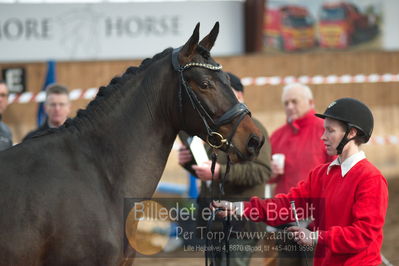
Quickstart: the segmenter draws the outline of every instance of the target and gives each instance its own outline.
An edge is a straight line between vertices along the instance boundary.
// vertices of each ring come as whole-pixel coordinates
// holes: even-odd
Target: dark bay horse
[[[264,138],[253,122],[246,107],[238,102],[231,90],[228,77],[209,54],[218,34],[218,22],[210,33],[199,42],[199,23],[186,44],[179,49],[168,49],[143,62],[138,68],[129,68],[121,77],[113,79],[109,85],[100,89],[95,99],[73,119],[67,122],[60,128],[24,142],[0,154],[0,265],[127,265],[132,262],[125,259],[123,239],[124,235],[123,200],[128,197],[141,198],[151,197],[159,181],[177,133],[182,129],[193,135],[197,135],[223,150],[228,151],[234,161],[248,159],[256,155]]]

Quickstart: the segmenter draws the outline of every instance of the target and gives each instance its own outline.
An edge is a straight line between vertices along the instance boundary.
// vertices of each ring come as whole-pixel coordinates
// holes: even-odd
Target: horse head
[[[219,23],[216,23],[210,33],[199,42],[199,24],[198,24],[189,40],[180,48],[174,50],[172,54],[172,63],[175,71],[179,72],[179,89],[180,107],[182,115],[181,128],[192,135],[197,135],[214,148],[220,149],[228,153],[232,161],[246,160],[251,159],[257,155],[264,142],[264,137],[251,118],[251,114],[245,104],[239,102],[232,90],[228,75],[222,71],[222,67],[214,61],[210,55],[210,51],[215,43],[219,30]]]

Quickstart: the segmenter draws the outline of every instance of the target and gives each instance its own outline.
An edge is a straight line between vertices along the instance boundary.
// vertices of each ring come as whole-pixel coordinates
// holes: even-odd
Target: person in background
[[[378,169],[368,161],[364,153],[361,149],[361,145],[368,142],[372,134],[374,123],[372,112],[364,103],[352,98],[342,98],[331,102],[323,114],[315,114],[324,120],[324,131],[321,138],[330,156],[339,155],[333,162],[319,165],[311,171],[306,179],[293,188],[286,194],[277,194],[275,198],[263,200],[253,196],[249,202],[212,202],[213,208],[218,208],[218,216],[236,215],[248,217],[254,221],[263,221],[269,224],[274,225],[295,221],[293,203],[300,219],[307,218],[312,215],[314,219],[314,225],[311,231],[303,227],[293,226],[287,229],[291,234],[293,239],[305,250],[309,247],[315,247],[314,265],[380,265],[382,261],[380,253],[383,240],[383,229],[388,203],[388,188],[387,181]]]
[[[311,169],[320,164],[332,161],[333,157],[329,156],[320,138],[323,131],[323,124],[321,120],[314,116],[315,113],[313,95],[311,90],[308,86],[298,83],[295,83],[284,86],[282,94],[282,101],[286,116],[286,123],[282,126],[273,132],[270,139],[271,143],[272,154],[283,154],[285,158],[283,166],[279,165],[272,159],[272,177],[271,182],[276,184],[275,190],[275,194],[288,192],[290,188],[296,186],[298,182],[304,180]]]
[[[293,187],[306,178],[310,170],[319,165],[333,160],[333,157],[329,156],[323,143],[320,138],[323,132],[323,121],[315,116],[314,103],[312,91],[308,86],[298,83],[295,83],[284,86],[282,94],[282,102],[284,107],[286,118],[286,123],[271,134],[272,163],[272,178],[269,183],[275,183],[275,189],[274,194],[287,193]],[[304,265],[304,257],[302,252],[298,252],[299,248],[295,242],[285,238],[276,240],[276,246],[283,246],[288,248],[278,249],[277,265],[281,266]],[[280,225],[277,229],[285,229],[293,224]],[[277,156],[283,156],[284,163],[279,162]]]
[[[8,88],[6,84],[3,80],[0,80],[0,151],[4,150],[12,146],[12,133],[9,127],[3,122],[2,121],[2,116],[6,109],[7,109],[8,103],[8,99],[9,93]]]
[[[249,199],[253,194],[263,198],[264,192],[265,182],[269,180],[271,172],[270,165],[270,146],[268,140],[268,135],[266,130],[261,123],[252,117],[254,121],[265,137],[265,142],[261,149],[257,158],[253,161],[238,163],[231,165],[229,173],[224,183],[224,192],[223,199]],[[215,169],[214,183],[212,187],[210,183],[212,178],[211,167],[211,160],[202,165],[196,165],[190,150],[186,147],[179,149],[178,159],[180,164],[201,180],[201,185],[198,202],[199,215],[205,207],[208,208],[212,199],[212,195],[219,195],[219,186],[222,182],[222,178],[226,170],[227,156],[223,153],[219,153]],[[230,257],[230,266],[239,266],[249,265],[251,256],[251,252],[244,251],[239,248],[231,250]],[[250,221],[242,221],[232,222],[232,231],[264,232],[264,226]],[[240,102],[244,102],[244,88],[239,78],[232,73],[228,73],[231,85],[236,96]],[[240,240],[235,237],[235,232],[231,236],[229,245],[235,247],[239,246],[244,249],[246,245],[252,247],[256,245],[259,239],[255,237],[250,237]],[[226,265],[226,263],[223,250],[214,254],[213,266]],[[212,222],[210,231],[222,231],[223,227],[222,222]],[[197,228],[201,227],[204,228],[207,224],[202,217],[198,215],[197,222]],[[210,146],[206,144],[208,155],[212,152]],[[217,242],[220,240],[215,238],[214,245]]]
[[[46,89],[46,97],[44,107],[47,118],[43,124],[38,128],[30,132],[24,137],[23,141],[27,139],[31,138],[51,128],[57,128],[61,126],[65,122],[69,115],[71,110],[71,106],[69,98],[69,93],[67,88],[61,85],[57,84],[50,84]]]

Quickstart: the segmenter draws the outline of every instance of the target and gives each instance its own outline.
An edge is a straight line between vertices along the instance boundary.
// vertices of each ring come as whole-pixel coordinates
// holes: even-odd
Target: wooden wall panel
[[[340,75],[371,74],[399,73],[399,52],[388,52],[376,51],[374,52],[349,52],[274,54],[255,54],[243,56],[217,58],[218,62],[224,66],[224,70],[232,72],[242,77],[277,76],[283,77],[288,76]],[[386,135],[399,135],[399,82],[380,83],[361,83],[321,85],[311,85],[316,101],[316,109],[321,112],[332,100],[342,97],[355,97],[370,105],[376,117],[375,134]],[[77,88],[85,89],[105,85],[115,76],[122,74],[128,66],[139,64],[141,60],[121,61],[67,62],[57,62],[57,81],[72,89]],[[266,86],[246,86],[246,101],[253,112],[267,127],[270,133],[284,122],[284,115],[281,103],[281,96],[282,86],[264,85]],[[15,103],[9,106],[4,116],[5,122],[11,126],[17,143],[30,129],[35,127],[37,103],[21,104]],[[27,69],[27,83],[29,91],[37,92],[41,89],[45,75],[46,63],[32,63],[6,64],[2,63],[0,67],[23,66]],[[73,103],[73,110],[85,107],[88,101],[80,100]],[[398,145],[389,146],[389,150],[398,150]]]

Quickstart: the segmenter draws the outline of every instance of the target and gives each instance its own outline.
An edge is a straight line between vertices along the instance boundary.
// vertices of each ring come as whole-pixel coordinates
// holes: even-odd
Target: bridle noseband
[[[178,59],[179,52],[181,48],[173,49],[172,56],[172,63],[174,70],[180,74],[179,91],[178,91],[180,111],[182,111],[182,87],[183,87],[190,101],[192,106],[197,112],[202,120],[207,132],[207,136],[206,141],[212,148],[219,149],[225,145],[228,149],[232,147],[232,143],[231,141],[240,123],[245,116],[251,114],[246,105],[242,103],[238,103],[231,108],[215,121],[209,114],[209,113],[204,107],[191,87],[186,82],[183,75],[184,71],[193,67],[199,67],[215,71],[219,71],[223,68],[220,64],[215,65],[203,63],[193,62],[188,63],[182,66],[179,62]],[[237,116],[238,118],[234,124],[230,135],[226,138],[220,133],[218,131],[221,126],[232,122]]]

